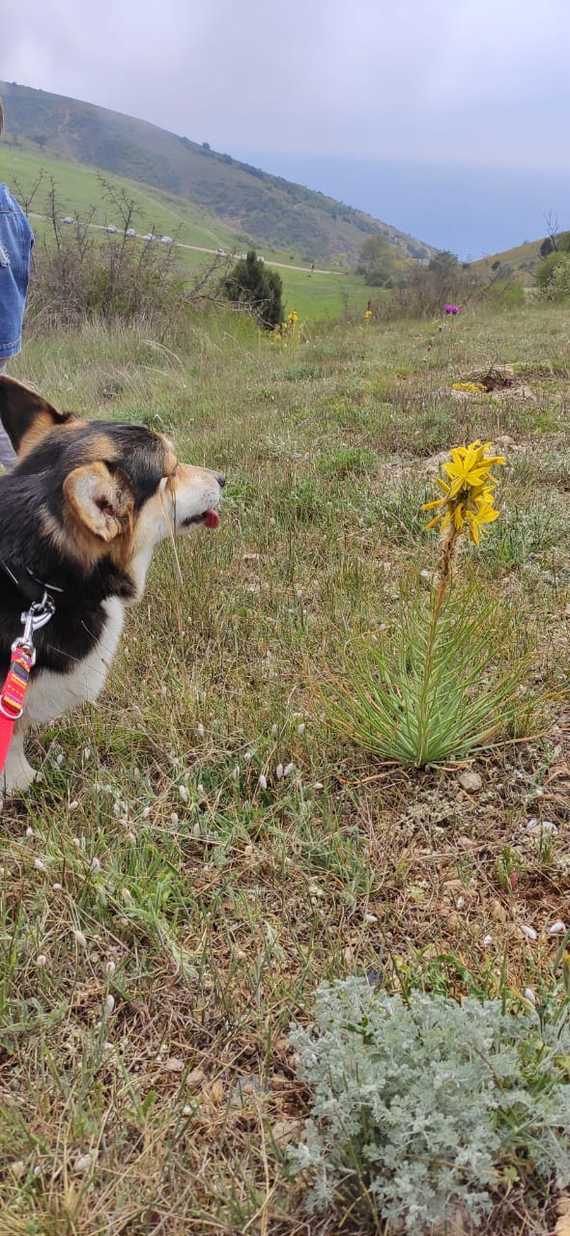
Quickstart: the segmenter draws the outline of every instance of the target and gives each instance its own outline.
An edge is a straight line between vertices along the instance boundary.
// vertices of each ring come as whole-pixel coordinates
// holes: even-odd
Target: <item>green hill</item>
[[[249,240],[291,251],[309,261],[352,264],[364,240],[371,235],[384,234],[408,257],[427,257],[433,250],[387,224],[323,194],[266,173],[186,137],[176,135],[147,122],[80,101],[12,83],[0,82],[0,92],[7,108],[7,141],[33,143],[38,151],[54,154],[144,183],[206,209],[245,243]]]
[[[41,217],[47,212],[51,183],[55,186],[59,215],[90,217],[95,225],[122,224],[115,207],[103,190],[99,170],[30,148],[26,142],[18,145],[0,142],[0,179],[10,184],[22,201],[26,202],[35,185],[36,192],[30,208],[35,231],[40,237],[46,226]],[[128,179],[107,174],[105,179],[114,191],[123,190],[135,204],[136,214],[133,223],[139,233],[149,232],[172,235],[177,242],[176,263],[190,280],[212,262],[212,253],[221,248],[228,254],[241,251],[245,242],[243,236],[233,232],[216,216],[191,202]],[[359,277],[345,271],[296,269],[290,253],[263,247],[263,255],[268,263],[278,267],[283,280],[287,307],[296,309],[303,318],[339,317],[345,307],[363,310],[371,293]]]
[[[537,266],[541,259],[540,248],[544,238],[540,238],[534,241],[524,243],[511,249],[487,256],[473,263],[474,267],[488,275],[497,274],[503,269],[506,273],[510,272],[524,285],[531,286],[534,282],[534,276]]]

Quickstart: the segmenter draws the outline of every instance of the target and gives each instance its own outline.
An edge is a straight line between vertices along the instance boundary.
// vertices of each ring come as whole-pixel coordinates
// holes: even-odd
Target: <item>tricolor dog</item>
[[[170,440],[144,427],[110,422],[91,422],[58,410],[29,388],[0,374],[0,419],[19,457],[14,470],[0,479],[0,687],[10,667],[12,645],[23,635],[23,614],[35,613],[33,641],[35,657],[22,716],[17,720],[0,781],[0,791],[10,794],[27,789],[35,776],[23,753],[26,730],[33,724],[50,722],[84,702],[95,700],[103,687],[122,632],[125,607],[141,597],[154,547],[167,536],[200,524],[216,528],[224,478],[211,470],[179,463]],[[6,726],[6,717],[0,714],[0,725]]]

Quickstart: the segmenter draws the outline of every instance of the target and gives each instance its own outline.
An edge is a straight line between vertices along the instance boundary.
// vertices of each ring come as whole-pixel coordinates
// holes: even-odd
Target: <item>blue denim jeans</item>
[[[33,234],[27,218],[4,184],[0,184],[0,360],[5,360],[21,350],[22,328],[28,285],[31,252],[33,241]]]
[[[27,293],[33,234],[27,218],[4,184],[0,183],[0,371],[4,368],[6,360],[21,351],[22,327]],[[13,462],[14,453],[4,430],[0,424],[0,463],[8,466]]]

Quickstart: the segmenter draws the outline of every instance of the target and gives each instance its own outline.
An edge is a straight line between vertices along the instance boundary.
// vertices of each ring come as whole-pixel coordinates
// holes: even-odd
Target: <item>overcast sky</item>
[[[567,159],[570,112],[570,0],[427,0],[239,0],[52,0],[1,0],[0,77],[85,99],[139,116],[230,153],[267,152],[277,168],[280,154],[299,157],[301,167],[313,155],[369,164],[400,160],[412,165],[472,168],[515,172],[556,172]]]

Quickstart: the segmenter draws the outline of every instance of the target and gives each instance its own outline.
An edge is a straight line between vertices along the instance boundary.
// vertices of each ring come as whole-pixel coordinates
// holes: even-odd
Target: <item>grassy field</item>
[[[309,1220],[303,1208],[303,1181],[288,1175],[285,1153],[307,1111],[308,1091],[298,1082],[287,1037],[291,1021],[309,1018],[320,979],[370,972],[450,993],[536,990],[552,982],[561,939],[547,936],[548,924],[568,916],[570,724],[562,689],[567,685],[570,588],[568,426],[569,337],[565,312],[530,305],[503,315],[467,310],[457,322],[315,327],[310,339],[284,349],[237,317],[196,317],[185,335],[164,348],[142,333],[91,329],[31,342],[12,369],[66,409],[152,424],[176,435],[180,457],[224,469],[228,476],[222,529],[179,543],[183,583],[177,582],[171,546],[157,554],[144,602],[130,615],[122,648],[101,702],[36,736],[32,756],[43,777],[22,801],[6,804],[1,820],[0,968],[1,1233],[31,1236],[208,1236],[312,1236],[364,1231],[344,1214]],[[508,661],[505,633],[534,643],[533,683],[554,693],[550,705],[533,715],[529,733],[483,754],[471,764],[483,781],[479,793],[462,790],[456,765],[414,773],[376,762],[339,740],[324,719],[318,685],[359,635],[389,639],[399,621],[400,592],[420,591],[437,561],[437,538],[424,532],[418,505],[433,488],[434,456],[453,444],[479,436],[502,440],[509,464],[497,500],[505,514],[480,551],[467,551],[461,569],[506,615],[498,647]],[[500,362],[513,364],[525,386],[505,396],[452,397],[451,382]],[[525,1219],[525,1201],[514,1188],[510,1231],[545,1236],[552,1220]],[[555,825],[549,832],[526,827],[532,817]]]
[[[99,224],[114,223],[121,226],[115,207],[103,194],[96,169],[28,149],[22,150],[0,145],[0,178],[27,195],[42,172],[44,177],[31,209],[41,214],[47,209],[47,195],[53,178],[62,215],[86,215],[94,210],[93,221]],[[135,228],[142,233],[153,230],[157,235],[168,234],[185,244],[242,252],[247,246],[247,241],[224,226],[223,222],[207,211],[174,195],[169,195],[144,185],[108,174],[105,178],[117,190],[124,190],[136,206]],[[301,270],[284,269],[280,267],[279,272],[283,280],[285,300],[288,308],[296,308],[303,319],[338,318],[346,307],[362,312],[371,293],[358,276],[337,272],[326,274]],[[212,260],[203,253],[178,248],[177,263],[192,279]],[[259,246],[267,261],[303,266],[299,253],[277,251]],[[40,236],[45,226],[35,217],[32,223]]]

